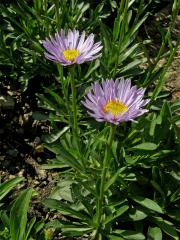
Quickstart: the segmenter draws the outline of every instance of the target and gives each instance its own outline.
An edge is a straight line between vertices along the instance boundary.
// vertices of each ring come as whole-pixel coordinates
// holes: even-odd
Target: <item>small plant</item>
[[[29,7],[24,0],[18,0],[16,4],[11,3],[7,9],[6,4],[0,4],[0,11],[4,17],[3,26],[9,26],[1,29],[2,64],[11,68],[11,73],[27,81],[24,87],[28,88],[28,81],[38,76],[48,77],[51,81],[38,96],[40,106],[43,114],[33,113],[33,118],[42,117],[50,121],[53,131],[44,137],[45,147],[56,156],[43,166],[46,169],[59,169],[59,178],[56,179],[57,185],[42,203],[51,211],[56,211],[60,213],[56,219],[45,224],[43,220],[38,222],[35,218],[30,219],[27,214],[31,198],[36,192],[32,189],[25,189],[20,194],[11,204],[9,209],[1,203],[0,215],[1,223],[0,238],[14,240],[26,240],[30,239],[45,240],[53,239],[54,231],[60,233],[62,237],[84,238],[102,240],[146,240],[179,239],[179,202],[180,198],[179,183],[179,156],[180,152],[179,111],[180,101],[173,102],[167,94],[162,91],[165,81],[165,75],[179,46],[179,38],[173,42],[171,34],[180,6],[180,0],[175,0],[171,3],[172,9],[172,14],[169,25],[165,31],[161,31],[162,40],[157,56],[152,60],[149,56],[146,47],[148,43],[139,37],[139,30],[148,19],[150,12],[146,11],[154,2],[144,0],[101,1],[97,3],[73,1],[42,1],[34,0]],[[18,178],[0,185],[0,201],[18,183],[23,179]],[[167,61],[164,66],[158,67],[159,61],[166,56]],[[15,55],[22,52],[22,57],[15,62]]]
[[[32,189],[27,189],[22,191],[18,197],[10,204],[10,208],[6,203],[2,204],[1,202],[0,215],[0,238],[3,240],[22,240],[33,239],[33,235],[38,234],[38,239],[50,240],[50,234],[47,234],[43,233],[44,222],[42,221],[37,221],[35,217],[30,220],[28,220],[27,211],[28,213],[29,205],[32,196],[36,194],[36,192]],[[5,182],[0,185],[0,193],[1,199],[11,191],[16,185],[24,180],[24,178],[20,177],[16,177],[16,178],[9,180]]]
[[[145,89],[132,86],[130,80],[119,79],[113,80],[104,80],[100,83],[95,83],[87,93],[84,100],[80,95],[78,99],[76,94],[84,79],[79,80],[79,66],[74,65],[67,68],[67,78],[62,75],[62,68],[58,65],[64,100],[66,100],[65,108],[67,113],[66,120],[70,128],[64,127],[57,138],[49,138],[47,148],[56,154],[56,160],[52,160],[46,168],[57,167],[61,169],[61,178],[59,184],[51,196],[44,201],[45,205],[52,209],[56,209],[66,216],[66,221],[60,219],[59,224],[63,235],[69,237],[88,236],[92,239],[162,239],[164,235],[168,235],[174,239],[178,239],[176,220],[163,218],[173,205],[170,199],[173,194],[172,190],[169,196],[163,186],[163,178],[168,175],[165,159],[170,157],[177,150],[172,150],[170,142],[164,144],[166,133],[172,132],[172,115],[169,103],[160,101],[160,108],[153,110],[152,103],[161,91],[162,83],[162,74],[153,92],[149,95],[150,99],[143,100]],[[132,55],[138,45],[133,45],[135,32],[147,16],[138,22],[141,9],[134,25],[130,28],[126,19],[130,11],[130,6],[127,1],[122,1],[119,8],[119,14],[116,20],[124,31],[117,34],[117,26],[111,41],[103,49],[98,79],[105,76],[115,76],[125,72],[122,67],[123,56],[127,57],[125,51]],[[60,35],[56,35],[56,40],[51,39],[51,42],[43,42],[49,53],[44,55],[51,61],[57,61],[64,65],[81,64],[80,57],[81,51],[76,47],[81,38],[76,30],[69,30],[65,38],[63,30]],[[99,122],[107,122],[104,126],[89,119],[81,108],[83,104],[88,110],[89,115]],[[53,99],[61,104],[63,100],[52,91],[48,91]],[[88,46],[94,47],[89,40],[89,45],[84,46],[83,51],[88,52]],[[71,82],[71,91],[64,91],[64,84],[68,87]],[[134,122],[134,119],[149,111],[149,113]],[[177,142],[176,136],[172,135],[171,142]],[[178,187],[172,178],[175,188],[178,192]],[[177,44],[172,50],[173,57]],[[151,123],[153,115],[156,122]],[[67,46],[61,52],[62,45]],[[64,115],[59,112],[59,119]],[[150,101],[147,106],[148,110],[143,107]],[[77,107],[78,100],[82,104]],[[131,125],[126,121],[133,121]],[[70,55],[66,56],[67,50]],[[165,128],[169,130],[165,132]]]

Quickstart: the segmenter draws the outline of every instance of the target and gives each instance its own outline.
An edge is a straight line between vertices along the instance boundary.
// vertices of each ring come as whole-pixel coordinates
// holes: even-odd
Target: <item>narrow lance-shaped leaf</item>
[[[88,222],[89,221],[89,217],[88,216],[85,212],[83,214],[81,211],[77,211],[72,208],[67,204],[62,202],[63,201],[59,201],[55,199],[52,199],[48,198],[50,199],[46,199],[42,202],[48,207],[53,208],[62,212],[68,215],[72,216],[76,218],[81,219],[85,222]]]
[[[16,200],[14,203],[10,212],[10,230],[11,240],[24,240],[25,235],[26,231],[27,221],[27,213],[29,206],[30,200],[32,196],[33,192],[33,189],[25,189]]]
[[[28,238],[34,225],[36,221],[36,218],[35,217],[31,219],[30,222],[27,227],[27,231],[26,231],[24,240],[28,240]]]
[[[163,212],[160,206],[154,201],[150,199],[144,197],[138,196],[134,196],[134,195],[130,197],[134,200],[134,201],[147,208],[151,210],[159,213],[163,213]]]
[[[123,237],[123,239],[128,240],[144,240],[145,238],[145,236],[141,233],[136,231],[126,230],[118,230],[120,229],[113,231],[113,234],[117,235],[116,234],[121,237]]]
[[[128,205],[124,205],[122,206],[116,210],[115,214],[112,216],[107,217],[106,221],[105,219],[105,224],[106,224],[112,221],[120,216],[129,209],[129,206]]]
[[[2,200],[4,196],[5,196],[19,183],[25,179],[22,177],[17,177],[12,179],[11,179],[1,184],[0,185],[0,200]]]
[[[107,182],[105,185],[105,190],[106,192],[109,188],[116,180],[119,176],[121,169],[119,169]]]
[[[145,142],[145,143],[140,144],[132,147],[133,150],[146,150],[151,151],[156,150],[158,146],[154,143],[149,142]]]
[[[59,138],[66,132],[69,130],[69,126],[65,126],[64,128],[54,132],[54,133],[46,135],[44,138],[44,141],[47,143],[53,143],[54,142]]]
[[[92,228],[85,225],[79,225],[81,224],[75,225],[76,224],[72,225],[68,225],[70,226],[66,225],[62,226],[61,230],[62,230],[64,236],[75,237],[76,235],[76,237],[80,236],[79,237],[84,235],[85,234],[92,232],[93,229]]]
[[[176,230],[172,223],[166,220],[164,220],[160,217],[151,217],[152,221],[156,223],[161,229],[163,231],[168,235],[172,237],[173,239],[178,240],[179,240],[179,238]]]

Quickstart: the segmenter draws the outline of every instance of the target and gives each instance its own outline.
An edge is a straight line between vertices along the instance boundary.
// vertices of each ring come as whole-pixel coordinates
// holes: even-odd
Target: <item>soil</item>
[[[54,174],[51,170],[47,172],[41,168],[41,164],[45,163],[48,157],[49,159],[53,155],[43,150],[43,146],[41,140],[42,135],[48,132],[50,127],[48,121],[40,122],[33,120],[32,116],[33,106],[17,92],[13,92],[11,96],[5,96],[6,106],[2,105],[1,104],[0,132],[0,173],[1,181],[3,182],[16,176],[24,176],[27,180],[18,188],[29,188],[31,187],[37,190],[39,194],[39,198],[42,198],[50,193],[53,183]],[[4,86],[4,92],[7,88],[7,94],[11,92],[10,86]]]

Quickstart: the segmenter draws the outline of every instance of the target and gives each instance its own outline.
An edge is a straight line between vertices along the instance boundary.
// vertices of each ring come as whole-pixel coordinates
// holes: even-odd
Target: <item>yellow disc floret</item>
[[[80,52],[78,50],[74,49],[66,49],[68,50],[64,50],[63,53],[65,59],[70,61],[74,61],[76,57],[80,55]]]
[[[111,112],[115,117],[119,114],[122,115],[126,110],[127,112],[128,106],[124,104],[119,100],[110,100],[112,101],[108,101],[106,105],[104,106],[104,110],[105,114],[107,112]]]

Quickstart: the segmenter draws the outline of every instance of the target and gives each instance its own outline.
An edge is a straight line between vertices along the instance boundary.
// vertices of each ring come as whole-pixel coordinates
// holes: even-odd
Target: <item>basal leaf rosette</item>
[[[120,78],[115,80],[111,80],[113,79],[103,81],[101,84],[97,83],[93,84],[92,87],[86,95],[84,99],[83,104],[88,110],[89,115],[93,117],[98,121],[101,122],[103,121],[112,123],[116,125],[122,122],[132,121],[149,110],[143,108],[149,101],[149,99],[145,100],[143,99],[144,95],[146,89],[142,88],[138,88],[137,86],[131,86],[131,80],[125,80],[124,78]]]
[[[50,38],[42,41],[43,45],[46,50],[45,55],[46,58],[52,61],[59,63],[64,66],[68,65],[77,64],[81,64],[88,61],[91,61],[101,56],[100,50],[102,49],[101,41],[96,43],[94,41],[94,34],[90,34],[90,35],[86,37],[86,34],[83,30],[82,34],[77,30],[73,30],[69,29],[67,35],[66,35],[64,30],[63,29],[58,33],[56,33],[54,39],[51,35]]]

